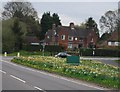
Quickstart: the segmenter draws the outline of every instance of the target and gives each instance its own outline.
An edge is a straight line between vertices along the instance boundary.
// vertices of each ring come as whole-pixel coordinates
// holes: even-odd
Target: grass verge
[[[43,55],[43,52],[41,51],[31,51],[33,52],[27,51],[21,51],[23,50],[19,51],[20,55],[22,56],[26,56],[39,55]],[[17,56],[17,54],[18,52],[14,52],[7,55],[8,56]],[[49,52],[44,52],[45,57],[46,56],[50,56],[51,53]]]
[[[116,60],[114,61],[120,64],[120,60]]]
[[[99,62],[88,60],[82,60],[80,61],[80,65],[74,66],[76,65],[66,64],[66,59],[57,58],[51,57],[45,56],[47,57],[37,56],[30,56],[32,57],[28,56],[30,57],[26,57],[14,58],[12,61],[12,62],[26,66],[40,70],[44,70],[45,71],[54,73],[65,76],[78,79],[94,83],[101,86],[109,88],[118,89],[120,88],[120,78],[119,74],[120,70],[118,67],[107,65]]]

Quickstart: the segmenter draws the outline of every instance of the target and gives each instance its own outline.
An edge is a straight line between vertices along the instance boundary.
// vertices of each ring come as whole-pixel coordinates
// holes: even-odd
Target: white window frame
[[[61,35],[61,40],[65,40],[65,35]]]
[[[50,37],[51,36],[47,36],[48,40]]]
[[[72,48],[72,44],[70,43],[68,43],[68,48],[72,49],[70,48]]]
[[[73,37],[72,36],[68,36],[68,41],[73,41]],[[70,38],[71,38],[71,39],[70,40]]]
[[[120,42],[115,42],[109,41],[108,44],[108,46],[119,46]]]
[[[77,39],[79,38],[75,37],[75,41],[79,40]]]

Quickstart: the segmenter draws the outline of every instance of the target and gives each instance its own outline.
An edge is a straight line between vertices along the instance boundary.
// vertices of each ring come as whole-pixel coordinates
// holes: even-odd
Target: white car
[[[57,57],[66,58],[68,56],[72,56],[70,55],[65,52],[61,52],[56,55],[54,56]]]

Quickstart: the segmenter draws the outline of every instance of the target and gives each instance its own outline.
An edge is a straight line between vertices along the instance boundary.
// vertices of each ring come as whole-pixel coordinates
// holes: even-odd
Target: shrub
[[[120,55],[120,50],[116,49],[96,49],[94,50],[95,52],[94,56],[104,56],[115,57],[119,57]],[[83,56],[93,56],[93,49],[91,49],[81,48],[80,51],[80,55]]]
[[[43,46],[41,45],[24,45],[23,50],[30,51],[40,51],[41,50],[42,51],[43,50]],[[54,45],[56,46],[52,45],[46,45],[45,47],[45,51],[50,52],[59,52],[64,50],[63,47],[59,46]]]

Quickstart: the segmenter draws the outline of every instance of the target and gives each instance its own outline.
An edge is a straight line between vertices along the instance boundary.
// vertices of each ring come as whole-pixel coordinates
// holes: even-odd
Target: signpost
[[[17,56],[18,57],[20,57],[20,53],[18,51]]]
[[[7,52],[5,52],[4,54],[5,58],[7,56]]]
[[[77,66],[80,62],[80,57],[78,56],[67,56],[67,61],[65,62],[72,64],[77,64]]]
[[[95,48],[93,48],[93,57],[95,54]]]

